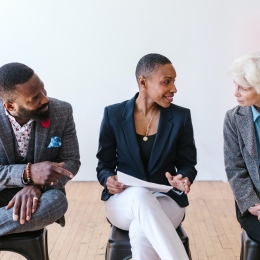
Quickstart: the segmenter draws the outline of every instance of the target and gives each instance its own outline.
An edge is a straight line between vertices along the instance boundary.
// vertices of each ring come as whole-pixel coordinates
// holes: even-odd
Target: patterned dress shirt
[[[6,109],[6,114],[11,124],[15,135],[17,140],[19,152],[22,157],[25,157],[27,152],[30,136],[31,131],[32,127],[33,119],[30,119],[27,123],[22,126],[16,121],[14,117],[9,114],[7,110]]]

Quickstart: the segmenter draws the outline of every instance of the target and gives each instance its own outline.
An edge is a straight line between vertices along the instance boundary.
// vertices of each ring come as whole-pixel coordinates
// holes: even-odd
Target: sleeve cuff
[[[174,191],[176,194],[181,195],[183,194],[183,191],[180,190],[174,187],[173,186],[172,191]]]

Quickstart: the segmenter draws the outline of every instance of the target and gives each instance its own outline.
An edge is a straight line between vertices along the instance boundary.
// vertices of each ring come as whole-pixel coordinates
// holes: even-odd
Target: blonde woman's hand
[[[257,216],[259,221],[260,221],[260,204],[255,204],[255,206],[249,208],[248,211],[253,215]]]
[[[107,189],[110,194],[117,194],[122,192],[127,186],[117,181],[117,176],[115,175],[113,176],[111,176],[107,178],[107,182],[106,183]]]

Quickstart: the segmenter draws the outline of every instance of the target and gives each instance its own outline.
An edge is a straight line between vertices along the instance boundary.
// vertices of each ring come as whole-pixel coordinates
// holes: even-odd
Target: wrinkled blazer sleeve
[[[16,164],[12,165],[0,165],[0,189],[3,188],[8,188],[23,187],[25,186],[22,181],[22,176],[24,169],[25,165],[23,164]]]
[[[56,157],[54,161],[60,162],[64,162],[65,164],[62,168],[69,170],[75,176],[77,173],[79,169],[81,163],[80,162],[79,148],[77,136],[76,132],[75,123],[73,117],[73,113],[72,108],[70,104],[68,104],[68,107],[65,114],[66,114],[66,118],[63,119],[67,121],[66,122],[62,138],[62,145],[57,157]],[[63,175],[59,180],[56,186],[58,188],[65,186],[65,184],[71,179],[66,176]]]
[[[243,145],[239,144],[239,140],[238,136],[239,134],[235,120],[231,110],[226,113],[224,124],[224,152],[225,168],[228,180],[232,189],[235,199],[242,215],[247,213],[248,208],[252,206],[256,203],[260,203],[260,201],[257,195],[254,190],[253,184],[248,172],[242,153]]]
[[[191,183],[193,183],[197,173],[195,166],[197,162],[196,155],[196,149],[193,132],[192,122],[191,117],[190,110],[187,109],[183,126],[183,130],[181,135],[178,141],[177,156],[176,169],[177,167],[177,174],[182,174],[183,177],[188,177]]]
[[[116,139],[112,130],[110,126],[109,121],[108,109],[106,107],[105,109],[103,118],[100,129],[99,141],[99,145],[97,155],[96,155],[98,159],[98,165],[96,169],[97,171],[97,177],[100,183],[104,188],[104,192],[107,193],[107,197],[109,197],[109,195],[106,188],[106,181],[109,176],[111,176],[115,175],[116,166],[117,162],[116,143]]]

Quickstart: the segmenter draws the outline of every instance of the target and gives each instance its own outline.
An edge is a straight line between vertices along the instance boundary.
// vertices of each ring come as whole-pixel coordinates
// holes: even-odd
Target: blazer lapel
[[[127,144],[131,153],[133,159],[136,165],[142,174],[145,180],[146,176],[143,164],[140,153],[138,141],[137,140],[135,127],[134,120],[134,114],[135,100],[138,95],[137,93],[134,98],[133,98],[127,102],[124,110],[122,115],[125,119],[126,120],[122,122],[122,125]]]
[[[152,173],[152,169],[157,162],[162,152],[166,142],[169,140],[169,135],[172,130],[173,124],[174,126],[173,119],[170,109],[166,109],[161,107],[160,110],[160,118],[159,122],[158,129],[155,140],[152,150],[149,162],[148,167],[149,172]]]
[[[240,132],[246,147],[249,153],[252,157],[257,165],[258,165],[258,155],[257,150],[255,133],[254,122],[252,119],[252,114],[251,107],[244,107],[246,108],[241,107],[237,114],[234,115],[236,119],[239,132]]]
[[[35,141],[34,158],[34,162],[38,162],[43,160],[42,159],[44,155],[44,151],[47,147],[48,143],[47,144],[48,138],[49,128],[43,128],[39,122],[36,122],[35,129]]]
[[[5,110],[2,104],[2,102],[0,102],[0,107],[1,105],[0,112],[1,121],[0,128],[0,134],[2,142],[8,158],[9,164],[11,164],[15,163],[15,156],[14,143],[13,132],[12,127],[8,118],[5,113]]]

